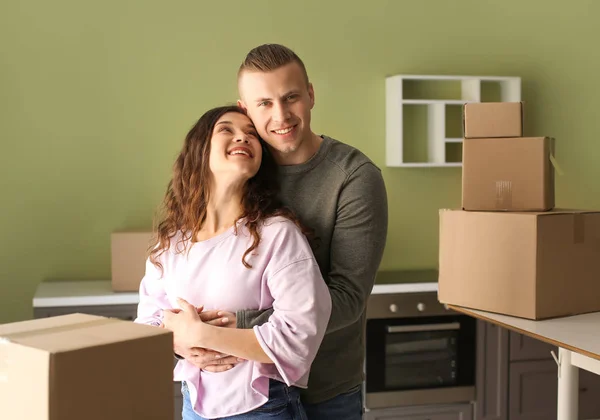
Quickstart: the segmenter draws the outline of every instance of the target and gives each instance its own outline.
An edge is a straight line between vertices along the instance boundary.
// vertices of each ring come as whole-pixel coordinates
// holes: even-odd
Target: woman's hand
[[[190,349],[194,347],[201,347],[204,324],[200,317],[196,308],[183,299],[179,298],[177,300],[181,310],[163,310],[163,327],[173,332],[174,338],[174,351],[179,354],[177,350],[184,351],[181,349]]]

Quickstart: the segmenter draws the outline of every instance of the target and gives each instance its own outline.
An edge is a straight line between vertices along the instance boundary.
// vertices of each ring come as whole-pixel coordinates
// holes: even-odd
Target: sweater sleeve
[[[329,293],[316,262],[311,256],[307,258],[290,263],[266,280],[267,284],[274,301],[272,314],[267,322],[253,328],[260,345],[273,362],[277,370],[288,386],[294,386],[306,387],[310,368],[324,336],[331,311],[331,301]]]
[[[164,286],[165,282],[159,269],[148,259],[146,262],[145,274],[141,282],[139,290],[139,302],[137,310],[137,316],[134,322],[139,323],[157,326],[162,325],[162,310],[171,307]]]
[[[366,163],[350,174],[339,196],[337,214],[330,249],[330,268],[327,281],[333,305],[332,312],[327,332],[336,331],[356,322],[364,311],[382,258],[387,236],[388,220],[387,192],[380,170],[374,164]]]

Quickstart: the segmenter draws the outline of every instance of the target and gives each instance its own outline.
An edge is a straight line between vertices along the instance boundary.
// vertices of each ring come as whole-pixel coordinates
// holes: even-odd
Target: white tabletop
[[[536,321],[466,308],[453,305],[448,305],[452,309],[493,323],[557,346],[600,360],[600,312]]]
[[[110,280],[93,281],[42,282],[38,287],[33,300],[33,306],[38,308],[46,307],[102,305],[135,304],[139,303],[139,297],[137,292],[115,292],[112,289]],[[375,285],[371,294],[398,293],[431,292],[437,292],[438,283],[400,283],[398,284],[387,284]]]

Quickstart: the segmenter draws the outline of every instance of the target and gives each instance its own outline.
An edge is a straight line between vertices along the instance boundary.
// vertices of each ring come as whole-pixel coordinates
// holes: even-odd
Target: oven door
[[[475,334],[476,322],[473,318],[462,315],[432,316],[409,318],[369,319],[367,323],[366,376],[366,388],[367,400],[375,401],[379,401],[378,406],[392,406],[403,405],[400,400],[408,400],[409,405],[469,401],[474,398],[475,369]]]

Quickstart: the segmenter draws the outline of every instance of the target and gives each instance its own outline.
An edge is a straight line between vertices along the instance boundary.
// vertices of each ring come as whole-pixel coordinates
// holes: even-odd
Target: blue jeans
[[[362,385],[353,388],[347,392],[339,395],[329,400],[315,404],[303,404],[305,409],[308,420],[362,420],[363,414]]]
[[[219,418],[222,420],[307,420],[306,414],[300,401],[300,396],[299,389],[295,387],[289,387],[285,384],[271,379],[269,386],[269,399],[264,405],[246,413],[227,417]],[[182,382],[183,407],[182,414],[183,420],[209,420],[200,416],[193,411],[188,388],[186,383]]]

